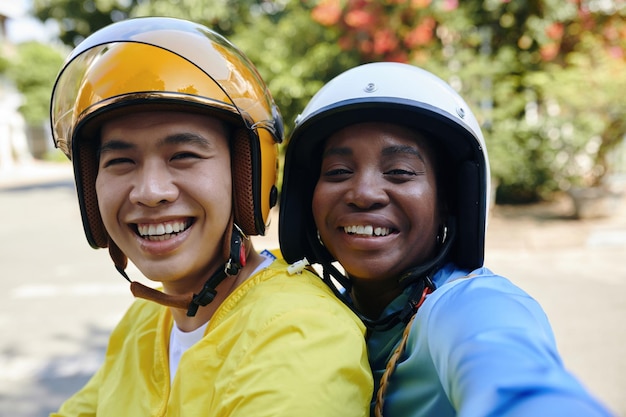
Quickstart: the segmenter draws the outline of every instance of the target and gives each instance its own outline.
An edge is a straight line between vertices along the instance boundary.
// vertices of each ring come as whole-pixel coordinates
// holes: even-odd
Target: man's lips
[[[161,241],[166,240],[188,229],[191,225],[193,223],[191,219],[188,218],[184,219],[180,219],[155,223],[137,223],[136,226],[137,233],[143,238],[153,241]]]

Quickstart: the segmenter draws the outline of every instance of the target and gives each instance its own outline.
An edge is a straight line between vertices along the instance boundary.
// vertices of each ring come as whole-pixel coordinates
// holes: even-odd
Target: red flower
[[[564,25],[561,23],[556,22],[549,25],[546,29],[546,33],[549,38],[553,40],[559,40],[563,37],[564,29]]]
[[[316,21],[322,25],[326,26],[330,26],[334,25],[338,23],[341,16],[341,8],[338,0],[322,0],[312,11],[312,18]]]
[[[378,30],[374,35],[374,53],[380,55],[390,52],[397,48],[398,44],[398,41],[394,33],[389,29]]]
[[[347,13],[345,17],[345,21],[347,25],[353,28],[366,28],[373,25],[375,21],[375,17],[366,10],[352,10]]]
[[[433,36],[433,30],[435,26],[435,22],[433,18],[429,17],[423,19],[421,23],[407,34],[404,38],[405,45],[409,48],[413,48],[417,46],[421,46],[427,44],[432,40]]]

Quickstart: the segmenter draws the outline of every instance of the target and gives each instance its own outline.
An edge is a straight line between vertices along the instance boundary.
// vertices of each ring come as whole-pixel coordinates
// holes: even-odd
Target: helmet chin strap
[[[131,280],[125,271],[128,261],[126,256],[109,237],[109,252],[117,270],[130,284],[130,288],[133,295],[168,307],[187,309],[187,316],[194,317],[200,306],[205,306],[212,302],[217,294],[216,288],[226,277],[237,275],[246,263],[246,252],[244,242],[245,235],[230,217],[230,234],[225,238],[224,250],[226,261],[223,267],[217,269],[205,283],[203,287],[197,294],[193,293],[181,295],[170,295],[147,286],[139,282]]]
[[[243,241],[244,234],[238,226],[233,223],[232,232],[228,241],[230,242],[228,259],[223,268],[218,269],[205,283],[199,294],[194,294],[188,306],[187,316],[194,317],[197,311],[200,306],[205,306],[212,302],[217,294],[216,288],[226,277],[237,275],[246,263],[246,256],[245,247]]]
[[[331,288],[335,294],[339,298],[361,319],[368,329],[375,331],[385,331],[402,322],[406,324],[417,311],[423,302],[427,294],[433,292],[436,288],[431,278],[433,274],[443,265],[450,251],[456,236],[456,220],[450,217],[447,224],[448,229],[446,238],[442,243],[436,256],[427,262],[405,271],[398,279],[401,289],[406,288],[412,284],[416,284],[403,308],[378,319],[371,319],[365,316],[355,307],[353,302],[347,294],[351,286],[350,279],[335,268],[327,254],[317,253],[318,258],[323,268],[323,279]],[[333,279],[339,282],[343,287],[343,292],[333,283]],[[322,252],[317,250],[318,246],[312,245],[316,252]]]

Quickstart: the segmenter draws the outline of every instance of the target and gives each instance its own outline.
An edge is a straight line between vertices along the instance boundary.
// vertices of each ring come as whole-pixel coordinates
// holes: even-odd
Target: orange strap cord
[[[401,341],[396,349],[387,363],[385,371],[381,379],[379,388],[377,392],[375,410],[375,417],[383,417],[383,411],[384,399],[387,388],[389,378],[394,371],[398,360],[402,354],[404,352],[412,324],[415,318],[417,312],[425,300],[426,296],[433,291],[431,287],[426,286],[423,291],[420,300],[415,308],[415,312],[405,327]]]

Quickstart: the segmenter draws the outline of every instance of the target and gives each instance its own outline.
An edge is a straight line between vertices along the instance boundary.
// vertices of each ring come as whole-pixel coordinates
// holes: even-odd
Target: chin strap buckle
[[[229,257],[227,261],[224,265],[223,269],[219,269],[207,280],[202,289],[198,294],[194,294],[191,302],[188,307],[187,316],[191,317],[195,316],[199,307],[208,305],[214,300],[217,294],[216,287],[228,276],[236,276],[246,263],[246,257],[245,246],[243,242],[245,235],[238,226],[234,223],[230,244]]]
[[[217,274],[213,275],[198,294],[194,294],[194,295],[188,307],[187,316],[192,317],[196,315],[199,306],[205,306],[212,302],[217,294],[217,292],[213,286],[217,286],[226,276],[224,272],[220,270]]]
[[[400,314],[400,319],[404,324],[408,323],[425,301],[427,295],[433,292],[435,288],[435,286],[430,277],[427,274],[421,281],[421,285],[416,286],[415,290],[411,294],[404,308]]]
[[[229,259],[225,265],[224,272],[229,276],[235,275],[246,265],[246,256],[245,247],[243,240],[247,237],[239,227],[235,224],[233,224],[233,230],[231,238],[229,254]]]

